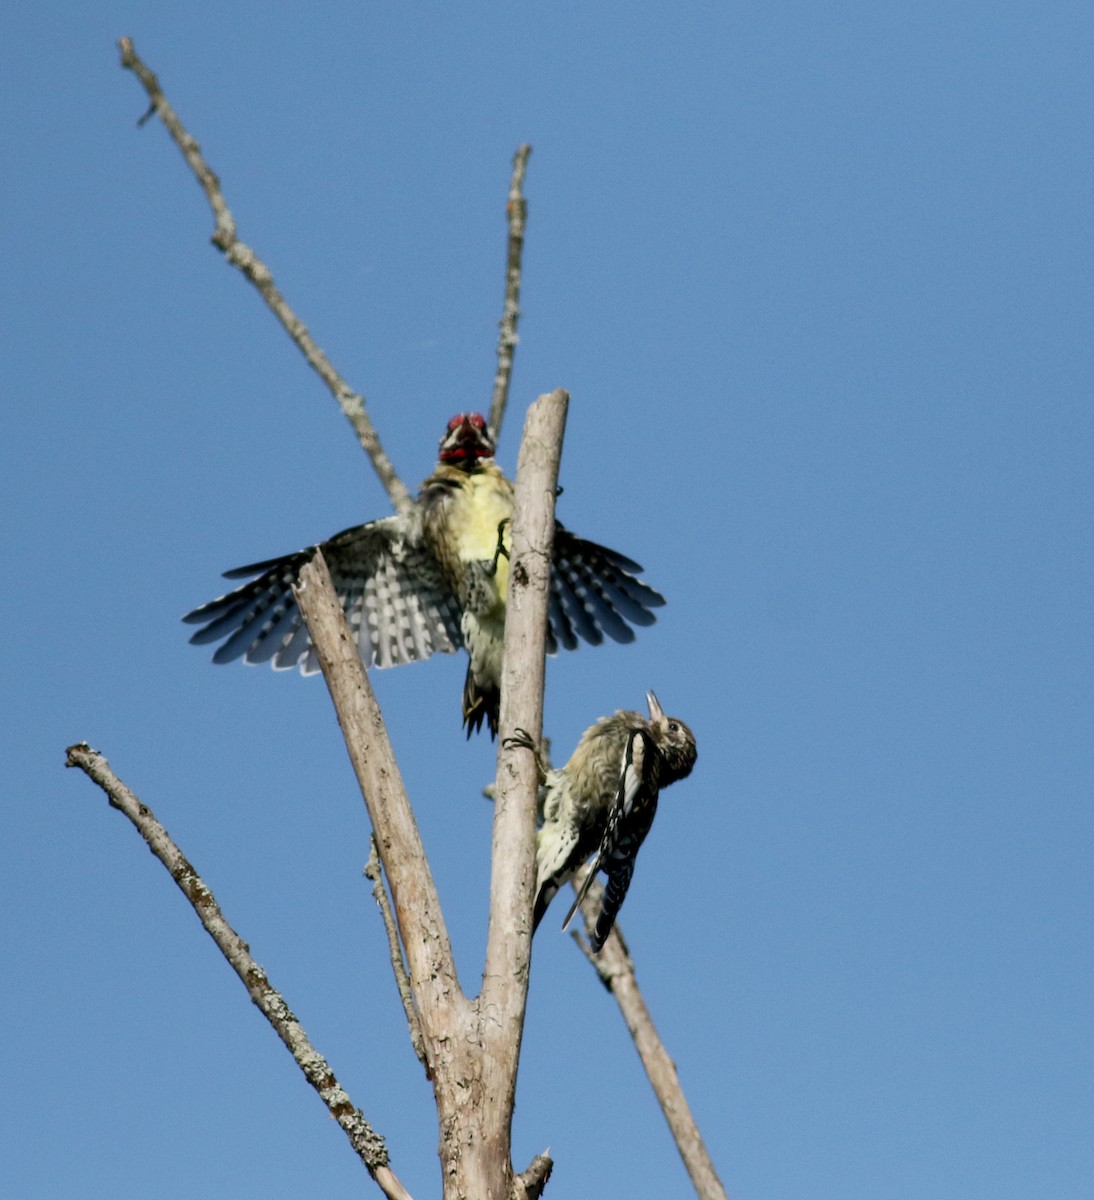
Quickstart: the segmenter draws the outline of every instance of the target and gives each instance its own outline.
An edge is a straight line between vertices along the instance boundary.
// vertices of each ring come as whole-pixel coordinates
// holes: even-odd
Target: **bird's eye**
[[[679,724],[674,721],[670,721],[668,725],[669,731],[675,733],[679,731]]]

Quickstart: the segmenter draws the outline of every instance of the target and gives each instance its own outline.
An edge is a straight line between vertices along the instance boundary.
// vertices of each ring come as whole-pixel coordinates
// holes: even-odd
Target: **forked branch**
[[[518,1059],[528,986],[534,856],[535,766],[526,756],[503,751],[496,790],[490,922],[482,993],[472,1002],[461,992],[436,890],[372,689],[322,555],[319,551],[301,571],[295,595],[317,653],[370,816],[391,894],[438,1109],[445,1195],[495,1200],[538,1196],[550,1171],[550,1159],[543,1154],[521,1175],[514,1173],[510,1157],[510,1133]],[[518,725],[539,731],[542,717],[543,665],[555,488],[568,396],[562,390],[540,398],[529,411],[518,462],[511,542],[501,720],[502,733]]]
[[[139,58],[129,37],[118,40],[122,66],[136,74],[151,104],[141,123],[154,114],[159,116],[204,192],[213,214],[215,226],[212,241],[255,288],[340,405],[397,510],[404,510],[412,501],[384,451],[368,415],[363,395],[352,390],[322,351],[276,287],[269,269],[237,236],[235,221],[226,203],[219,180],[163,93],[157,78]],[[589,959],[618,1002],[701,1200],[723,1200],[725,1195],[689,1111],[672,1064],[654,1028],[637,984],[633,964],[621,936],[614,933],[598,956]],[[506,773],[515,800],[501,803],[498,813],[508,813],[495,828],[495,861],[497,865],[499,838],[516,856],[502,859],[503,878],[494,878],[487,974],[479,1004],[487,997],[494,979],[504,976],[505,970],[516,970],[521,990],[527,986],[527,940],[521,925],[524,896],[531,886],[527,879],[529,838],[524,810],[527,804],[523,767],[504,754],[500,755],[498,789]],[[429,988],[430,970],[435,966],[441,973],[432,977],[436,995],[447,993],[450,1019],[463,1022],[467,1032],[481,1037],[481,1013],[471,1008],[456,983],[455,968],[436,897],[425,861],[412,847],[418,833],[414,827],[412,839],[401,843],[401,852],[381,836],[382,851],[397,914],[404,908],[430,913],[428,954],[418,942],[414,955],[408,950],[409,975],[417,1006]],[[507,207],[508,229],[505,299],[499,330],[496,373],[489,423],[496,436],[504,418],[517,342],[522,257],[526,212],[522,183],[531,147],[523,144],[515,155]],[[365,704],[354,712],[358,730],[372,730],[360,741],[372,766],[358,771],[366,797],[401,792],[402,787],[370,688]],[[103,780],[114,780],[120,797],[126,790],[111,774],[103,758],[85,746],[70,747],[69,765],[80,766],[107,790],[112,802],[124,810]],[[550,1160],[543,1154],[521,1175],[512,1176],[512,1195],[539,1195],[550,1171]],[[385,1164],[375,1169],[374,1176],[392,1200],[405,1200],[407,1195],[393,1175],[385,1187]],[[534,720],[521,700],[515,722],[539,736],[540,702],[536,702]],[[423,1034],[428,1071],[435,1068],[439,1044]],[[329,615],[334,646],[338,645],[341,616],[336,600]],[[501,1076],[515,1080],[515,1059],[504,1053],[498,1065]],[[302,611],[308,607],[307,575],[323,568],[312,562],[301,575],[305,590],[298,597]],[[524,649],[511,650],[507,633],[506,663],[521,663],[528,643],[520,642]],[[356,652],[343,647],[342,660],[355,662],[361,679],[366,678]],[[515,1054],[525,999],[521,994],[517,1008],[510,1009],[510,1017],[518,1021]],[[375,1136],[362,1119],[361,1145]],[[415,877],[428,883],[425,892],[418,892]],[[503,705],[503,731],[511,728]],[[522,561],[516,551],[517,533],[514,528],[514,561]],[[535,563],[538,549],[533,548],[527,562]],[[252,976],[255,980],[264,979],[256,965]],[[506,624],[514,623],[519,600]],[[349,686],[347,696],[357,691],[356,682]],[[424,866],[425,876],[417,876],[417,866]],[[313,641],[319,644],[316,628],[312,628]],[[141,809],[132,797],[133,813]],[[203,896],[208,894],[194,875]],[[338,1090],[330,1074],[331,1087]]]

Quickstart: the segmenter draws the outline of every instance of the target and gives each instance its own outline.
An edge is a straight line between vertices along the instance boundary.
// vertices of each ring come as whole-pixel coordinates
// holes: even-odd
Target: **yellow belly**
[[[454,538],[459,559],[465,562],[488,562],[493,560],[498,545],[499,525],[512,515],[512,498],[507,486],[488,473],[470,476],[469,486],[460,496],[450,515],[449,531]],[[499,603],[504,604],[508,584],[509,562],[507,557],[500,556],[494,582]],[[507,523],[503,533],[503,543],[507,552],[510,545],[510,529]]]

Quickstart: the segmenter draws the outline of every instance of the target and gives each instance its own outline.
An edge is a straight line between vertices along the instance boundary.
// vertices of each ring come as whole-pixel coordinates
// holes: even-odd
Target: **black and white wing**
[[[652,757],[657,753],[644,729],[635,729],[627,739],[617,794],[597,853],[562,925],[565,929],[585,897],[597,872],[603,870],[608,878],[590,945],[594,952],[599,951],[611,930],[629,887],[638,851],[650,829],[656,812],[658,793],[657,781],[652,777]]]
[[[320,545],[344,611],[366,665],[383,667],[421,660],[439,652],[451,653],[463,646],[459,604],[445,582],[438,563],[415,534],[415,526],[400,514],[343,531]],[[236,590],[200,606],[183,617],[184,622],[203,626],[189,640],[196,645],[220,642],[212,661],[223,664],[239,658],[250,664],[270,662],[275,669],[299,668],[304,675],[318,670],[318,659],[291,590],[299,571],[315,550],[313,546],[293,554],[233,569],[224,575],[231,579],[257,576]]]
[[[605,634],[617,642],[629,642],[635,639],[634,625],[647,626],[657,619],[651,610],[665,604],[665,598],[637,577],[643,568],[631,559],[608,548],[575,536],[560,525],[556,525],[548,604],[548,650],[553,653],[559,646],[575,650],[579,637],[594,645],[601,644]]]

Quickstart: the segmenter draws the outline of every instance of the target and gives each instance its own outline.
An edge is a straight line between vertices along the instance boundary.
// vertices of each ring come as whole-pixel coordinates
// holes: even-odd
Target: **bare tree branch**
[[[605,987],[614,997],[631,1034],[656,1097],[664,1112],[672,1135],[700,1200],[726,1200],[726,1195],[683,1093],[674,1065],[666,1050],[639,989],[632,959],[618,919],[599,954],[594,953],[589,944],[575,928],[570,935]],[[593,880],[580,907],[587,937],[594,930],[605,889],[599,881]],[[550,769],[550,746],[541,739],[537,756],[539,760],[537,775]],[[571,882],[575,893],[581,891],[589,868],[587,864],[576,872]]]
[[[499,336],[497,348],[497,367],[489,419],[489,425],[496,443],[499,437],[507,403],[516,347],[518,343],[517,327],[520,316],[519,304],[522,272],[522,258],[527,207],[523,192],[523,184],[527,164],[532,148],[529,144],[521,144],[513,158],[513,170],[507,202],[508,233],[505,296],[502,316],[499,322]]]
[[[419,1021],[407,973],[394,917],[383,881],[381,864],[375,834],[370,836],[370,854],[364,870],[364,875],[373,881],[373,895],[380,910],[388,941],[390,959],[399,994],[407,1021],[411,1042],[416,1056],[426,1068],[428,1075],[428,1065]]]
[[[453,1055],[452,1029],[468,1022],[468,1006],[459,986],[454,959],[438,896],[413,813],[376,699],[320,550],[303,568],[293,592],[314,643],[378,842],[380,855],[389,884],[425,1045],[427,1066],[436,1088],[438,1072]]]
[[[149,97],[150,107],[140,123],[144,123],[153,112],[159,116],[203,190],[213,213],[216,227],[210,241],[224,253],[229,263],[239,269],[257,290],[293,341],[333,395],[353,429],[396,509],[401,511],[410,506],[411,496],[395,471],[366,412],[364,397],[353,390],[337,371],[276,287],[269,269],[237,236],[235,221],[224,199],[218,177],[205,161],[199,144],[187,131],[164,94],[156,76],[137,55],[131,38],[123,37],[118,40],[121,66],[134,72]]]
[[[495,785],[490,912],[484,980],[478,1007],[491,1018],[484,1032],[484,1053],[490,1057],[491,1078],[483,1102],[497,1109],[495,1121],[508,1123],[512,1109],[528,985],[532,905],[535,877],[535,817],[538,776],[535,758],[505,745],[518,727],[526,730],[537,743],[541,734],[548,586],[554,531],[554,504],[569,395],[561,389],[539,398],[528,410],[518,460],[510,558],[510,580],[506,609],[497,780]]]
[[[545,1183],[550,1164],[546,1157],[518,1178],[510,1161],[510,1129],[528,980],[534,854],[533,841],[536,771],[526,756],[503,752],[497,791],[490,923],[483,986],[477,1001],[470,1003],[460,989],[436,891],[376,701],[320,552],[301,571],[295,594],[318,654],[377,837],[380,857],[388,878],[438,1108],[441,1159],[446,1196],[487,1200],[522,1200]],[[568,396],[560,391],[541,398],[530,410],[518,462],[511,548],[501,720],[504,731],[520,722],[538,732],[542,713],[543,657],[555,485]]]
[[[535,786],[523,777],[534,767],[525,755],[499,754],[490,927],[484,983],[479,999],[471,1006],[460,989],[439,903],[379,711],[320,558],[303,569],[297,598],[322,659],[321,637],[306,610],[315,599],[315,619],[327,627],[327,660],[323,666],[375,827],[409,966],[410,1003],[406,994],[407,978],[381,878],[373,877],[416,1050],[434,1081],[442,1127],[442,1161],[446,1135],[458,1132],[457,1103],[442,1093],[434,1074],[441,1062],[449,1085],[470,1090],[493,1105],[488,1125],[495,1137],[504,1123],[506,1155],[527,984],[533,852],[531,809]],[[383,449],[366,410],[364,397],[350,388],[280,294],[266,265],[239,238],[219,181],[166,98],[157,79],[136,54],[131,38],[120,38],[121,65],[136,74],[151,103],[140,124],[158,114],[202,188],[214,216],[213,243],[252,284],[339,403],[397,510],[406,510],[412,500]],[[638,988],[630,955],[617,928],[599,955],[587,957],[616,998],[701,1200],[725,1200],[723,1191]],[[502,728],[507,736],[518,723],[539,740],[542,702],[542,635],[532,611],[538,604],[537,572],[549,559],[554,494],[552,481],[549,494],[530,501],[536,515],[526,542],[514,513],[510,608],[507,620],[506,667],[538,662],[538,678],[508,680],[503,686]],[[515,154],[507,206],[508,230],[505,300],[499,327],[496,374],[489,423],[496,439],[505,415],[516,347],[526,209],[522,186],[531,146],[521,145]],[[549,1157],[540,1154],[522,1175],[510,1174],[512,1197],[539,1196],[552,1167]],[[532,441],[559,450],[567,397],[561,392],[539,400],[561,406],[548,421],[558,421],[556,433],[535,432]],[[85,746],[70,748],[69,762],[96,778],[88,764],[96,760],[111,779],[105,760]],[[407,1198],[394,1175],[386,1185],[376,1172],[389,1172],[385,1164],[373,1173],[389,1197]],[[519,616],[524,591],[529,601],[528,624]],[[472,1062],[466,1050],[480,1046],[483,1061]],[[446,1193],[458,1168],[446,1168]],[[501,1027],[510,1030],[509,1044],[496,1035]],[[414,1034],[415,1007],[421,1027]],[[451,1043],[464,1040],[457,1054]]]
[[[651,1085],[661,1107],[699,1200],[727,1200],[726,1194],[686,1099],[674,1063],[666,1051],[638,985],[633,961],[618,921],[598,955],[594,953],[575,930],[571,935],[617,1003],[634,1042]],[[582,911],[587,936],[594,929],[604,888],[595,882],[583,901]],[[575,889],[581,886],[583,875],[579,872],[573,881]]]
[[[509,595],[505,609],[505,641],[499,726],[498,778],[494,788],[494,814],[489,925],[481,993],[477,1001],[482,1035],[483,1127],[509,1136],[528,989],[531,948],[531,903],[535,886],[535,813],[538,778],[534,757],[506,747],[506,740],[519,726],[539,740],[543,715],[543,665],[547,632],[547,589],[554,535],[554,502],[569,396],[561,389],[538,399],[528,411],[518,458],[510,556]]]
[[[82,769],[106,794],[110,803],[131,821],[156,857],[161,861],[194,909],[202,923],[248,991],[251,998],[292,1055],[305,1076],[348,1137],[352,1147],[389,1200],[412,1200],[391,1169],[384,1138],[375,1132],[339,1084],[329,1065],[314,1047],[280,993],[270,983],[264,970],[251,956],[247,945],[229,924],[210,890],[155,816],[115,775],[104,756],[83,742],[67,748],[66,766]]]

